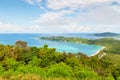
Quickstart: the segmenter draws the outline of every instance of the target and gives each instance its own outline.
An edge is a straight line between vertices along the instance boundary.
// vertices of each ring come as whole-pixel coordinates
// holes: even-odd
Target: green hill
[[[93,36],[104,37],[113,37],[120,36],[120,34],[109,32],[105,32],[103,33],[99,33],[93,34]]]

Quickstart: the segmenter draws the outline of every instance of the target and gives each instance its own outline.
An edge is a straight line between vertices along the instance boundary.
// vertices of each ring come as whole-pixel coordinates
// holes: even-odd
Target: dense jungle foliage
[[[71,54],[73,53],[68,53],[62,52],[64,53],[58,52],[57,52],[55,48],[48,48],[48,45],[44,45],[44,46],[40,48],[34,47],[27,47],[27,42],[22,41],[18,41],[14,44],[16,45],[0,45],[0,80],[120,80],[120,63],[119,46],[120,48],[118,41],[113,42],[115,41],[112,39],[101,39],[92,42],[91,40],[91,44],[99,44],[104,46],[108,48],[107,49],[103,51],[100,52],[101,54],[105,52],[106,52],[106,55],[101,58],[98,58],[98,55],[89,57],[81,53]],[[116,50],[109,50],[112,48],[108,47],[112,45],[114,45],[114,49]],[[119,54],[113,54],[114,52]]]

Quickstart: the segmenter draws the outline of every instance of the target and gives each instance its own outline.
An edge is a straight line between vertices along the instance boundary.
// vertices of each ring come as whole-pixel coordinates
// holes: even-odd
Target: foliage
[[[16,43],[15,43],[17,47],[24,48],[28,47],[27,46],[27,42],[25,41],[16,41]]]
[[[85,39],[81,38],[70,37],[56,36],[58,37],[54,36],[50,36],[52,37],[41,37],[40,39],[50,40],[55,41],[60,41],[69,42],[82,43],[92,44],[104,46],[105,48],[104,52],[108,53],[112,53],[113,55],[113,53],[116,54],[120,54],[120,40],[116,40],[112,38],[105,38],[94,40]]]
[[[5,70],[4,67],[0,64],[0,77]]]
[[[58,63],[60,64],[56,64],[51,66],[50,67],[48,70],[48,74],[47,75],[51,77],[71,77],[73,74],[72,75],[73,71],[72,73],[72,68],[64,63]]]
[[[74,66],[73,70],[74,68],[74,76],[78,78],[79,79],[85,80],[90,79],[99,79],[98,75],[96,74],[98,73],[96,73],[87,67],[83,65],[78,65],[80,66]]]
[[[0,77],[0,80],[77,80],[73,78],[66,78],[60,77],[56,78],[50,77],[42,77],[38,75],[32,74],[21,74],[17,75],[14,75],[7,78],[5,77]]]
[[[18,43],[15,45],[4,45],[0,44],[0,76],[1,76],[0,80],[19,80],[17,79],[24,80],[68,80],[120,80],[120,53],[120,41],[109,38],[94,40],[90,40],[78,38],[71,38],[59,37],[56,39],[63,39],[60,41],[64,41],[65,40],[71,42],[76,42],[80,43],[81,42],[85,43],[101,45],[107,47],[100,53],[106,53],[106,55],[101,58],[98,57],[98,55],[89,57],[81,53],[71,54],[73,53],[68,53],[62,52],[64,53],[57,52],[55,48],[49,48],[48,45],[45,44],[44,46],[40,48],[34,47],[28,47],[27,44],[22,46],[22,42]]]

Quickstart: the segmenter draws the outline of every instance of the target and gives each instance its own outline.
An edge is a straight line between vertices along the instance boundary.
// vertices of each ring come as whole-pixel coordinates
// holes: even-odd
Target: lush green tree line
[[[116,54],[108,54],[105,56],[99,59],[97,56],[88,57],[85,55],[81,53],[71,54],[73,53],[63,53],[57,52],[55,48],[48,48],[47,44],[40,48],[34,47],[27,47],[27,43],[23,41],[19,41],[15,43],[17,44],[15,45],[0,45],[0,72],[1,80],[32,80],[30,79],[35,80],[120,80],[120,64],[118,64],[120,60],[120,55]]]
[[[111,38],[105,38],[93,40],[85,39],[81,38],[69,37],[64,37],[60,36],[54,37],[56,36],[53,36],[49,37],[41,37],[40,39],[52,40],[53,41],[58,41],[71,42],[81,43],[92,44],[104,46],[107,48],[104,50],[104,52],[109,53],[116,54],[120,54],[120,40],[118,40]]]

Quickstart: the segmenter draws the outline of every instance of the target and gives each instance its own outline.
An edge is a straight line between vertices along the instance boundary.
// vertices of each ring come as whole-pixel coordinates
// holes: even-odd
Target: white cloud
[[[99,4],[108,3],[114,1],[120,1],[120,0],[47,0],[47,4],[45,5],[49,6],[47,7],[54,10],[58,10],[63,8],[67,8],[65,7],[72,9],[76,9],[85,7],[89,7],[97,4],[98,5]]]
[[[25,27],[25,26],[14,25],[9,23],[1,22],[0,23],[0,32],[3,33],[12,33],[10,32],[15,33],[23,33],[21,32],[25,33],[23,32],[27,33],[34,32],[38,32],[40,28],[37,26],[29,26]]]
[[[58,26],[60,27],[56,26],[44,26],[42,27],[38,25],[32,26],[22,26],[10,24],[8,23],[0,22],[0,33],[60,33],[75,32],[86,32],[90,30],[88,27],[84,27],[84,26],[81,27],[74,24],[67,26],[69,25],[60,26],[62,27]]]
[[[43,0],[26,0],[24,1],[32,5],[38,3],[39,3]]]
[[[90,32],[99,31],[103,31],[104,28],[104,31],[110,31],[114,30],[115,32],[115,29],[120,29],[118,26],[119,24],[120,26],[119,20],[120,22],[120,12],[119,14],[118,10],[114,9],[114,6],[104,5],[103,3],[103,5],[96,8],[86,13],[77,13],[71,10],[65,10],[54,12],[48,12],[41,15],[39,15],[41,16],[34,21],[36,24],[37,22],[37,24],[47,28],[50,28],[54,30],[54,32],[61,32],[59,31],[66,32]],[[72,17],[71,15],[69,16],[69,14],[75,14],[76,16],[77,17]],[[110,27],[112,26],[110,26],[111,24],[114,28],[114,29]],[[53,30],[48,29],[51,31]],[[96,25],[95,26],[95,27],[92,26]],[[67,14],[68,16],[66,16]],[[97,29],[94,29],[95,28]]]
[[[94,32],[118,32],[119,33],[120,32],[120,28],[119,25],[104,25],[100,24],[98,25],[90,25],[91,27],[91,31]]]
[[[88,12],[89,13],[83,14],[87,17],[83,17],[86,18],[86,21],[93,22],[95,24],[99,24],[112,25],[114,24],[115,26],[116,24],[120,25],[120,21],[119,23],[120,19],[120,11],[119,13],[120,9],[120,8],[115,7],[117,8],[113,7],[115,6],[104,5],[102,6],[101,6],[95,9]]]
[[[112,9],[120,14],[120,6],[116,5],[111,7],[113,8]]]
[[[75,19],[75,18],[68,16],[69,17],[65,16],[65,15],[69,14],[67,15],[74,13],[73,11],[69,10],[62,10],[64,11],[54,12],[49,12],[42,14],[44,15],[40,15],[40,17],[33,22],[37,23],[39,25],[43,26],[43,27],[47,29],[45,30],[49,30],[46,32],[57,32],[55,33],[59,32],[57,33],[65,32],[63,33],[70,32],[86,32],[90,31],[90,28],[89,27],[80,25],[80,21],[79,23],[78,18]]]
[[[45,2],[47,3],[43,3],[50,9],[57,10],[65,8],[69,8],[74,10],[75,9],[86,7],[90,7],[90,6],[102,4],[106,3],[115,2],[120,2],[120,0],[46,0]],[[45,0],[26,0],[24,1],[32,5],[35,4],[43,4],[41,3]],[[39,5],[40,9],[42,7],[43,9],[43,6],[41,5]]]
[[[46,33],[50,33],[73,32],[97,32],[112,31],[116,31],[120,30],[120,27],[117,27],[120,25],[119,20],[120,22],[120,6],[116,5],[111,5],[112,2],[119,1],[120,3],[120,0],[46,0],[47,3],[43,3],[47,6],[45,7],[40,5],[38,6],[42,9],[45,9],[46,12],[42,14],[36,19],[32,22],[36,25],[35,26],[31,26],[23,27],[4,23],[0,23],[0,28],[4,28],[1,30],[0,31],[5,32],[5,31],[8,32],[12,31],[13,32],[33,32]],[[38,4],[42,4],[42,0],[24,0],[27,2],[32,5]],[[76,12],[74,11],[78,9],[81,11],[77,12]],[[46,10],[49,8],[51,10]],[[64,9],[64,8],[68,8],[69,9]]]
[[[100,24],[120,24],[119,22],[120,20],[120,6],[111,6],[112,2],[113,1],[117,1],[119,2],[120,0],[68,0],[70,1],[66,0],[47,0],[46,6],[51,9],[56,10],[62,9],[61,11],[49,11],[41,15],[40,16],[40,17],[35,20],[35,22],[40,23],[42,25],[60,25],[64,24],[63,25],[68,23],[69,21],[73,23],[74,22],[78,20],[81,21],[78,23],[82,22],[86,22],[84,21],[88,22],[89,20],[89,23],[92,22]],[[76,14],[74,15],[78,16],[73,19],[74,18],[70,18],[73,16],[67,16],[67,18],[65,17],[66,13],[67,15]],[[74,12],[75,9],[80,9],[81,11],[81,12]],[[89,11],[87,13],[83,13],[82,14],[82,10],[85,11],[86,9],[86,12],[88,8]],[[100,5],[94,8],[89,6],[93,6],[95,5]],[[67,10],[66,10],[62,8],[65,8],[68,7],[71,9]],[[85,8],[81,7],[83,6],[87,7]]]
[[[41,8],[39,9],[45,10],[45,13],[40,14],[40,16],[34,20],[32,24],[34,24],[35,25],[27,26],[23,26],[11,24],[10,23],[0,22],[0,32],[3,33],[7,33],[11,32],[18,33],[30,33],[34,32],[39,33],[60,33],[65,32],[63,33],[72,32],[92,32],[97,31],[95,32],[110,31],[115,31],[119,32],[120,28],[119,25],[120,27],[120,6],[116,5],[111,5],[113,1],[114,2],[120,2],[120,0],[46,0],[43,7],[42,5],[44,1],[45,0],[23,0],[26,2],[31,5],[36,5]],[[78,9],[81,11],[74,11]],[[68,9],[65,9],[66,8]]]
[[[22,31],[22,28],[18,27],[19,26],[14,26],[11,24],[0,22],[0,32],[6,32],[4,33],[9,32],[11,31],[12,32]]]
[[[54,26],[52,25],[58,26],[65,25],[70,22],[69,21],[64,15],[67,14],[65,15],[75,13],[73,11],[69,10],[62,10],[64,11],[54,12],[47,12],[41,15],[39,15],[41,16],[34,21],[35,22],[44,26],[45,25],[51,25]]]

